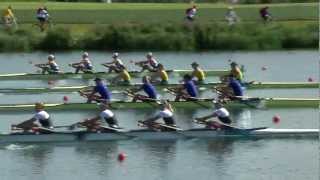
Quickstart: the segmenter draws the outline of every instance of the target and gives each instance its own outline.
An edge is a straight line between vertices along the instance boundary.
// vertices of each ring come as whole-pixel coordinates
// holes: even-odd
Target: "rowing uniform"
[[[59,71],[59,67],[57,63],[55,62],[50,62],[48,63],[49,67],[49,73],[58,73]]]
[[[93,70],[93,66],[89,58],[86,58],[82,60],[82,64],[83,64],[85,70]]]
[[[142,86],[142,88],[146,94],[147,94],[150,99],[157,99],[157,93],[155,87],[150,83],[144,83]]]
[[[243,74],[240,69],[239,67],[235,67],[235,68],[231,70],[231,75],[232,75],[238,80],[241,82],[243,79]]]
[[[53,127],[51,119],[50,121],[50,117],[49,114],[45,111],[44,110],[37,112],[33,117],[33,119],[37,119],[36,120],[41,126],[45,128],[49,128],[52,129]]]
[[[169,79],[167,72],[165,70],[161,70],[160,72],[159,70],[159,75],[161,79],[161,84],[168,84],[168,77]]]
[[[224,108],[222,107],[218,109],[213,112],[217,117],[220,121],[226,124],[231,124],[231,119],[229,117],[229,112]]]
[[[234,80],[230,80],[229,85],[230,88],[232,89],[234,96],[242,96],[244,95],[243,88],[238,80],[232,79]]]
[[[157,68],[159,63],[153,58],[150,58],[149,60],[148,58],[148,62],[152,68],[156,69]]]
[[[205,75],[204,71],[198,68],[197,69],[193,71],[192,76],[197,78],[198,82],[203,82],[205,79]]]
[[[111,110],[107,109],[103,111],[100,113],[100,117],[102,120],[106,120],[105,121],[109,126],[110,127],[114,128],[118,128],[118,124],[117,119],[116,119],[114,114]]]
[[[124,67],[124,64],[121,59],[117,58],[116,59],[115,58],[113,62],[117,69],[122,69],[120,68]]]
[[[101,97],[101,99],[105,100],[106,102],[110,102],[111,98],[111,95],[107,87],[106,85],[105,87],[105,85],[101,83],[102,84],[99,84],[94,87],[94,91],[95,93],[99,93]]]
[[[184,83],[184,87],[186,90],[188,94],[189,95],[194,98],[196,98],[198,95],[198,91],[196,86],[192,80],[191,80],[189,81],[188,81]]]
[[[165,110],[162,110],[156,114],[156,117],[161,118],[162,118],[165,124],[169,126],[175,126],[176,124],[173,116],[173,112],[168,109],[163,109]]]
[[[130,84],[131,78],[131,77],[127,70],[124,69],[121,73],[120,71],[120,76],[124,83]]]

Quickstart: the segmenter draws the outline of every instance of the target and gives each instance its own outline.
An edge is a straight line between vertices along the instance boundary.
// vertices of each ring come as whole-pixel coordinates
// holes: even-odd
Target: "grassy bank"
[[[110,4],[102,3],[23,3],[0,3],[0,9],[4,9],[10,4],[12,5],[19,23],[26,24],[35,23],[35,9],[40,5],[45,4],[49,9],[52,18],[52,22],[56,24],[108,24],[131,23],[135,24],[156,23],[162,24],[165,23],[181,23],[184,17],[185,8],[190,7],[190,4],[175,3],[171,4],[157,3],[135,3],[131,4],[127,3],[114,3]],[[305,20],[318,20],[318,3],[303,3],[301,4],[274,4],[270,5],[270,12],[274,15],[275,20],[280,21]],[[196,21],[199,23],[214,23],[212,22],[223,20],[226,10],[227,4],[198,4],[199,9]],[[260,19],[258,12],[261,7],[266,5],[236,5],[235,8],[242,21],[259,21]]]
[[[217,23],[202,25],[195,25],[191,28],[186,26],[167,23],[160,26],[158,24],[152,25],[135,25],[131,24],[121,25],[99,25],[91,26],[77,25],[67,28],[60,26],[56,26],[46,33],[39,33],[35,28],[23,27],[18,30],[9,33],[2,31],[0,33],[0,51],[15,51],[46,50],[50,51],[57,50],[69,50],[73,49],[96,50],[176,50],[185,50],[189,51],[200,50],[257,50],[313,48],[317,48],[318,44],[318,24],[314,22],[292,22],[290,23],[274,23],[266,25],[259,23],[244,23],[232,28],[228,27],[225,23]]]

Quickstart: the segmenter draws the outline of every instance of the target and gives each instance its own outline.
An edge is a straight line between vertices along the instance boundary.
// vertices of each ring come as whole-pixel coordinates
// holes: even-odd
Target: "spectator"
[[[240,20],[235,11],[233,8],[234,7],[228,7],[228,9],[226,13],[225,18],[227,21],[229,26],[231,26],[240,21]]]
[[[261,8],[259,12],[260,12],[260,15],[264,22],[265,23],[271,21],[272,21],[272,17],[270,13],[268,11],[269,7],[267,6],[262,8]]]

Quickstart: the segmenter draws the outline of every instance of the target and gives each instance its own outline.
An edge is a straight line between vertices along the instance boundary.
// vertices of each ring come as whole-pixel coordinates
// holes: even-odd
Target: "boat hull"
[[[0,80],[37,80],[41,79],[46,80],[67,79],[93,79],[97,77],[104,78],[111,78],[116,76],[118,74],[114,73],[101,72],[89,73],[81,73],[77,74],[70,72],[65,72],[67,73],[51,74],[30,74],[26,73],[12,74],[1,74],[0,76]],[[221,76],[226,75],[230,72],[227,70],[207,70],[205,72],[207,76]],[[193,71],[191,70],[168,70],[167,73],[171,76],[182,76],[185,74],[190,73]],[[129,72],[132,77],[141,77],[147,75],[151,75],[154,73],[152,72],[142,72],[142,73],[138,71],[131,71]]]
[[[64,142],[87,141],[103,141],[126,140],[173,140],[191,138],[207,138],[211,139],[228,138],[243,138],[247,139],[254,138],[301,138],[318,139],[319,135],[319,129],[265,129],[252,131],[248,130],[230,130],[226,131],[222,130],[218,131],[206,129],[192,129],[190,130],[178,131],[162,132],[158,132],[146,130],[136,130],[124,132],[106,133],[101,133],[79,132],[69,133],[37,134],[4,134],[0,135],[0,143],[25,143],[58,142]]]
[[[258,83],[254,83],[245,85],[246,89],[270,89],[291,88],[289,89],[296,88],[317,88],[319,87],[319,83],[313,82],[256,82]],[[41,88],[4,88],[0,89],[0,93],[40,93],[61,92],[75,92],[80,90],[84,88],[89,88],[89,86],[61,86],[63,87]],[[141,83],[136,83],[138,84],[126,85],[117,84],[119,85],[108,85],[108,88],[112,91],[116,91],[123,90],[129,88],[136,88],[142,85]],[[199,90],[202,91],[209,90],[214,86],[221,84],[220,82],[208,82],[210,83],[199,84]],[[173,84],[164,85],[158,84],[154,85],[158,90],[162,90],[162,89],[175,87],[182,84],[173,83]]]
[[[230,101],[225,104],[224,103],[225,107],[232,108],[318,108],[320,100],[318,99],[308,99],[298,98],[294,99],[288,98],[265,98],[261,101]],[[46,104],[46,109],[51,111],[72,110],[97,110],[97,105],[93,103],[69,103],[67,104]],[[213,105],[211,99],[204,99],[197,101],[170,101],[174,108],[182,108],[187,109],[202,108],[211,109]],[[111,103],[113,109],[137,109],[156,108],[158,107],[157,103],[153,102],[135,102],[119,101],[115,101]],[[34,109],[34,104],[17,104],[13,105],[0,105],[0,111],[28,111]]]

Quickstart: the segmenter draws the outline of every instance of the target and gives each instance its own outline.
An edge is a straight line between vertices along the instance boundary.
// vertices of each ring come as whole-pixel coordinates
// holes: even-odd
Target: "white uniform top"
[[[158,116],[161,118],[168,118],[173,117],[173,113],[168,109],[164,109],[166,110],[163,110],[157,113],[157,117]]]
[[[118,65],[124,65],[121,59],[117,58],[115,60],[114,58],[114,63]]]
[[[220,118],[228,117],[229,116],[229,112],[224,108],[222,108],[224,107],[220,108],[214,111],[213,113],[216,115],[218,116],[216,117],[222,117]]]
[[[107,109],[107,110],[102,111],[100,114],[100,118],[104,120],[105,119],[113,118],[114,117],[114,113],[110,110]]]
[[[42,120],[46,120],[49,119],[50,116],[49,115],[46,111],[43,110],[38,112],[32,117],[38,121]]]

